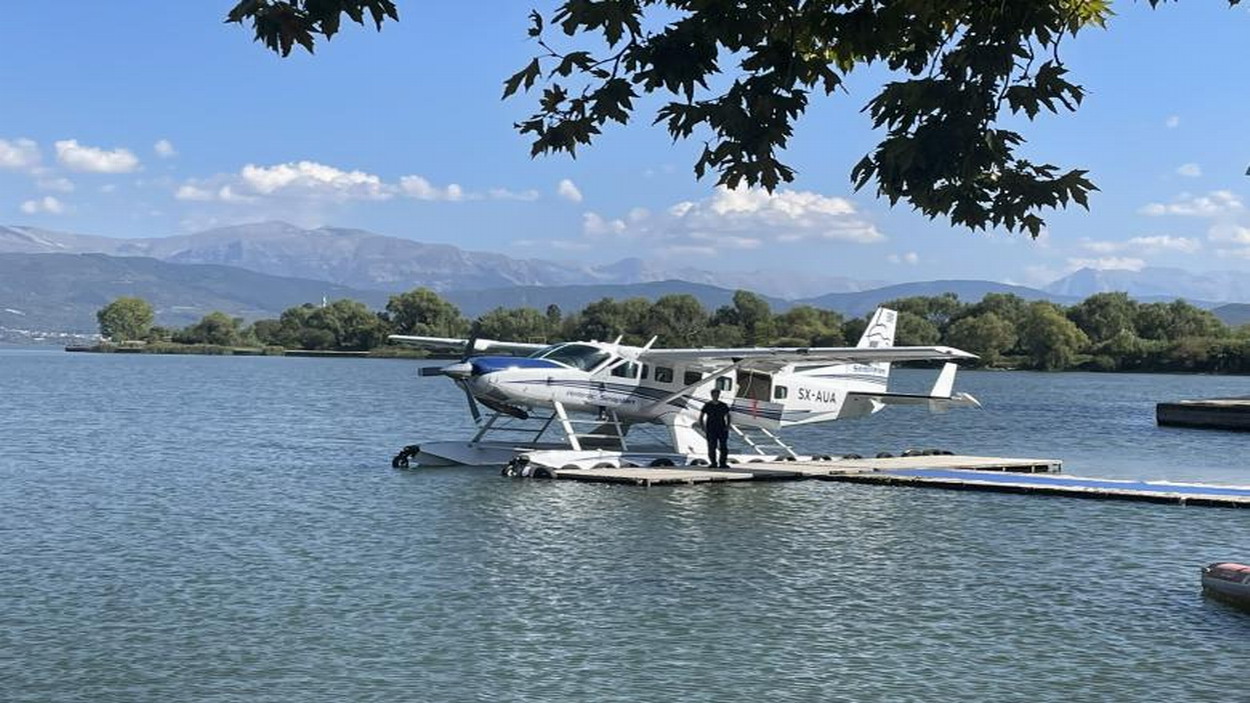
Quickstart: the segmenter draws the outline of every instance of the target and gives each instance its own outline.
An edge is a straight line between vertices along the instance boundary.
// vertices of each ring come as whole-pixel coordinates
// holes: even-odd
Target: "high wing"
[[[646,350],[639,355],[638,361],[650,363],[682,363],[689,367],[718,368],[727,366],[764,371],[775,371],[791,364],[816,365],[855,364],[930,360],[947,361],[978,358],[975,354],[945,346],[907,346],[901,347],[800,347],[778,348],[664,349]]]
[[[407,335],[390,335],[388,340],[401,345],[433,351],[460,354],[465,356],[490,352],[526,355],[547,347],[547,344],[510,342],[486,339],[449,338]]]

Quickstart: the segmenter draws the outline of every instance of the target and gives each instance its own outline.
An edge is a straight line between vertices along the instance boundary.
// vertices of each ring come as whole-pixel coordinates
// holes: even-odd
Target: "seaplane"
[[[449,365],[421,367],[420,376],[448,378],[464,392],[477,432],[467,441],[436,441],[406,446],[392,461],[395,467],[461,465],[506,467],[523,454],[527,464],[560,467],[672,466],[706,463],[706,440],[699,425],[700,411],[715,389],[731,408],[732,429],[745,453],[731,454],[731,462],[802,458],[780,438],[783,428],[873,415],[890,405],[921,405],[933,412],[981,405],[972,395],[952,391],[959,361],[977,358],[974,354],[947,346],[894,346],[897,311],[878,307],[855,347],[656,348],[656,337],[643,346],[597,341],[572,341],[550,344],[403,335],[390,335],[393,343],[462,357]],[[893,362],[942,361],[936,380],[928,394],[895,393],[887,390]],[[633,438],[647,427],[658,430],[659,440],[642,445]]]

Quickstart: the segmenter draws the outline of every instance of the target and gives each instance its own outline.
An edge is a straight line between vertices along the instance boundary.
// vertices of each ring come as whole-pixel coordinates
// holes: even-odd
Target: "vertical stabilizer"
[[[877,308],[864,331],[857,345],[860,348],[870,348],[893,347],[894,343],[897,319],[897,311],[885,308]],[[870,365],[881,375],[881,385],[887,384],[890,370],[890,362],[877,362]]]
[[[878,308],[865,329],[857,345],[860,348],[892,347],[894,343],[897,315],[896,311],[885,308]]]

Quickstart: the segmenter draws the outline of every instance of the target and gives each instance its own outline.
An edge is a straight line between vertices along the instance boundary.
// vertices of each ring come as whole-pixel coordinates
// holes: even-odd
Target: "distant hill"
[[[117,297],[136,296],[146,299],[156,308],[157,324],[181,327],[195,322],[214,309],[251,319],[277,316],[284,309],[306,303],[318,303],[323,299],[353,298],[381,310],[389,297],[386,293],[359,290],[319,281],[271,276],[228,266],[172,264],[144,257],[116,257],[97,254],[0,254],[0,327],[89,333],[97,330],[96,312]]]
[[[653,301],[665,295],[682,294],[694,295],[709,312],[731,303],[735,290],[684,281],[671,280],[658,282],[620,285],[600,285],[545,287],[513,287],[474,291],[449,291],[442,295],[455,304],[465,316],[474,317],[497,307],[532,307],[541,311],[551,304],[557,304],[564,313],[576,311],[590,303],[604,298],[625,299],[639,297]],[[774,311],[782,311],[792,306],[791,302],[762,295]]]
[[[672,268],[633,258],[596,266],[536,259],[518,259],[496,253],[467,251],[451,245],[423,243],[412,239],[382,235],[358,229],[334,228],[303,229],[285,222],[262,222],[215,229],[192,234],[155,238],[119,238],[73,234],[28,227],[0,227],[0,253],[100,253],[118,256],[145,256],[172,263],[228,265],[277,276],[323,280],[349,287],[395,292],[423,286],[439,291],[491,289],[518,286],[615,285],[680,280],[731,289],[740,287],[779,297],[800,297],[835,291],[853,291],[880,285],[876,282],[860,282],[844,277],[788,272],[711,272],[688,267]]]
[[[1044,287],[1047,292],[1080,300],[1101,292],[1125,292],[1135,299],[1144,302],[1169,301],[1182,298],[1199,307],[1212,307],[1221,302],[1250,302],[1250,277],[1243,272],[1219,271],[1197,274],[1176,268],[1162,267],[1146,267],[1139,270],[1100,270],[1083,268]]]
[[[1212,308],[1211,311],[1214,315],[1227,325],[1231,327],[1236,327],[1250,323],[1250,304],[1240,303],[1231,303]]]
[[[940,280],[899,284],[853,293],[834,293],[808,299],[794,301],[793,304],[805,304],[837,311],[849,316],[864,316],[882,303],[893,299],[917,296],[936,296],[948,292],[955,293],[962,302],[977,302],[988,293],[1012,293],[1026,300],[1047,300],[1067,305],[1080,300],[1031,288],[988,281],[970,280]]]

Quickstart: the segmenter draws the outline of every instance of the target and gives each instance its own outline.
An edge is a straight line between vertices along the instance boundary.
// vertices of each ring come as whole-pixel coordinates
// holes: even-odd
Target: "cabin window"
[[[633,379],[637,378],[639,374],[639,365],[634,362],[624,362],[612,368],[611,375],[617,377]]]
[[[788,388],[784,386],[775,386],[774,391],[774,399],[779,400],[786,399],[788,395]]]
[[[641,373],[640,378],[643,380],[647,380],[649,376],[649,364],[642,364],[641,369]]]
[[[668,384],[673,382],[673,369],[668,367],[656,366],[654,378],[657,383],[661,383]]]
[[[716,389],[723,391],[731,391],[733,387],[733,382],[731,378],[724,376],[716,378],[715,385]]]
[[[683,380],[683,385],[689,386],[697,383],[703,379],[703,374],[698,371],[691,371],[689,370],[684,373]]]

